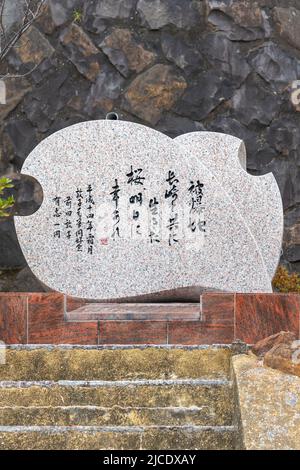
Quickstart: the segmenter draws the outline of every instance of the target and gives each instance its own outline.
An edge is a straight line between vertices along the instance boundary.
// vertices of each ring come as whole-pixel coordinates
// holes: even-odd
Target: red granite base
[[[282,330],[293,331],[300,339],[300,295],[294,294],[227,294],[209,293],[201,295],[200,304],[175,304],[147,305],[137,304],[129,308],[130,314],[124,310],[124,306],[112,305],[110,314],[109,307],[93,306],[92,313],[81,309],[87,303],[81,299],[68,298],[66,303],[64,295],[57,293],[0,293],[0,339],[7,344],[80,344],[84,345],[127,344],[175,344],[189,345],[212,344],[229,344],[238,339],[250,344]],[[68,313],[64,313],[66,305]]]

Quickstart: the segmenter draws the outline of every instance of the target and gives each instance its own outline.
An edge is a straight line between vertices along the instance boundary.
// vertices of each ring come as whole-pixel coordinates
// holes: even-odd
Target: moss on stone
[[[230,359],[230,350],[225,348],[193,349],[171,349],[157,348],[135,349],[70,349],[56,348],[52,350],[42,349],[22,350],[7,349],[6,365],[0,366],[0,380],[102,380],[147,379],[188,378],[218,378],[225,377],[229,373]]]

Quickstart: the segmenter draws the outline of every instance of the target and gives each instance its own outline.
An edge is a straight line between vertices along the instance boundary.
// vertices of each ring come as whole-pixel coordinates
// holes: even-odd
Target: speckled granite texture
[[[272,173],[257,177],[246,173],[246,151],[244,143],[236,137],[214,132],[194,132],[179,136],[175,140],[183,145],[190,154],[190,158],[197,157],[218,179],[220,185],[230,197],[237,210],[249,228],[261,251],[267,269],[272,279],[278,264],[282,241],[283,223],[283,208],[278,186]]]
[[[41,208],[32,216],[15,218],[16,229],[23,252],[32,271],[40,280],[54,290],[82,298],[111,299],[144,295],[191,286],[224,291],[251,292],[271,292],[271,276],[279,260],[282,231],[282,210],[279,192],[272,175],[255,179],[244,172],[239,162],[240,141],[226,136],[205,133],[201,143],[201,133],[189,134],[182,140],[173,140],[159,132],[141,125],[123,121],[89,121],[61,130],[41,142],[27,158],[21,172],[34,177],[43,187],[44,199]],[[218,165],[217,149],[228,158],[228,165],[222,169]],[[195,152],[191,156],[191,150],[195,145]],[[201,144],[194,143],[199,137]],[[203,164],[206,157],[209,164]]]

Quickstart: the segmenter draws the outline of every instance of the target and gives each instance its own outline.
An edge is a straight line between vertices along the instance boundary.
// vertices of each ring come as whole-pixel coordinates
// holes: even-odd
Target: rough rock
[[[15,198],[15,203],[13,209],[13,213],[16,215],[29,215],[34,213],[40,206],[42,204],[43,196],[42,190],[40,186],[32,177],[25,175],[20,175],[20,173],[16,173],[9,176],[13,181],[14,188],[13,188],[12,192]]]
[[[215,10],[221,11],[229,15],[234,19],[235,23],[243,26],[256,27],[261,26],[262,22],[262,14],[259,3],[256,1],[246,0],[242,0],[237,2],[233,0],[226,0],[222,1],[218,0],[206,0],[208,11],[210,13]]]
[[[114,102],[119,96],[124,83],[124,79],[113,67],[108,64],[106,64],[102,69],[97,78],[96,82],[92,86],[86,100],[86,103],[84,108],[86,113],[90,116],[97,117],[103,117],[103,114],[113,110]]]
[[[44,84],[45,81],[47,81],[48,77],[59,70],[59,60],[57,56],[53,55],[50,59],[45,59],[36,70],[35,68],[30,75],[30,77],[34,83],[35,86],[39,86],[40,84]]]
[[[291,97],[291,101],[293,108],[296,112],[300,112],[300,80],[297,80],[291,84],[290,90],[291,94],[290,99]]]
[[[248,125],[255,122],[264,125],[268,125],[276,116],[279,111],[281,102],[276,93],[269,90],[261,83],[251,78],[248,80],[237,90],[232,99],[232,106],[238,118],[243,124]]]
[[[300,207],[294,206],[296,207],[292,207],[287,213],[285,217],[285,224],[287,229],[291,227],[295,224],[299,222],[300,218]]]
[[[224,115],[220,115],[214,120],[209,123],[208,130],[216,132],[226,133],[237,137],[244,141],[247,152],[247,170],[259,170],[263,173],[269,171],[264,169],[269,162],[278,154],[266,144],[264,135],[249,129],[236,119],[227,114]]]
[[[16,292],[47,292],[50,290],[45,286],[35,277],[30,268],[27,266],[17,273],[13,283],[11,284],[9,288]]]
[[[300,379],[292,375],[288,375],[261,365],[255,356],[239,355],[232,358],[233,369],[236,382],[237,396],[240,407],[240,433],[243,439],[243,446],[245,450],[300,450]]]
[[[21,269],[0,270],[0,292],[43,292],[48,291],[33,274],[29,268],[26,267]]]
[[[2,80],[0,82],[0,103],[1,105],[6,104],[6,87],[5,82],[6,81]]]
[[[267,132],[267,138],[269,145],[279,153],[279,157],[274,159],[267,168],[275,174],[277,180],[282,194],[283,202],[285,208],[290,208],[296,205],[300,202],[300,187],[299,183],[300,173],[300,168],[298,162],[300,140],[299,131],[299,124],[298,119],[289,115],[273,121]],[[294,260],[298,255],[298,249],[296,245],[294,251],[290,245],[287,259]],[[286,215],[286,221],[291,213],[290,210]],[[292,224],[296,223],[293,220]]]
[[[60,35],[60,40],[65,47],[66,53],[69,59],[75,66],[79,72],[89,80],[94,81],[96,78],[100,70],[99,57],[98,58],[99,51],[89,37],[83,30],[81,27],[74,23],[73,23]]]
[[[179,135],[190,132],[201,131],[205,130],[204,126],[201,123],[193,121],[187,118],[182,117],[174,114],[168,113],[159,121],[157,125],[157,129],[164,133],[173,138],[177,137]]]
[[[189,29],[200,25],[202,12],[202,2],[197,1],[192,3],[190,0],[139,0],[137,6],[137,10],[140,15],[143,24],[147,26],[151,29],[156,30],[168,25],[173,25],[179,28]]]
[[[100,17],[104,19],[128,19],[131,15],[136,4],[136,0],[124,0],[121,2],[116,2],[109,0],[101,0],[100,2],[97,0],[92,0],[88,2],[87,10],[86,14],[88,15]]]
[[[3,175],[8,176],[12,173],[14,172],[13,166],[14,154],[14,149],[10,139],[6,133],[5,134],[4,129],[1,129],[0,138],[1,143],[0,158],[0,172],[1,176]]]
[[[209,130],[216,132],[221,132],[235,136],[239,138],[244,141],[248,138],[250,133],[253,139],[253,134],[244,126],[237,120],[232,117],[228,114],[225,115],[221,115],[211,122],[209,126]]]
[[[10,139],[12,147],[14,151],[15,158],[14,161],[17,159],[17,165],[20,169],[24,160],[27,156],[33,149],[37,143],[35,128],[27,120],[21,119],[19,120],[12,120],[5,126],[5,131]]]
[[[78,113],[78,115],[74,114],[70,118],[69,116],[64,118],[58,119],[55,120],[49,129],[49,133],[50,135],[69,126],[82,122],[85,120],[89,120]]]
[[[274,20],[281,36],[285,40],[291,45],[296,48],[300,49],[300,10],[292,7],[288,8],[275,7],[273,11],[274,16]]]
[[[23,255],[18,242],[14,228],[14,224],[12,218],[5,219],[1,219],[0,224],[0,236],[1,240],[0,247],[0,269],[7,268],[7,267],[12,268],[21,267],[25,266],[26,262]]]
[[[294,341],[287,344],[277,344],[270,350],[265,354],[264,361],[264,365],[272,368],[280,370],[282,372],[295,375],[300,377],[300,341]]]
[[[211,65],[214,66],[231,75],[233,79],[236,79],[238,83],[244,80],[250,72],[250,68],[247,62],[245,55],[241,49],[241,45],[230,40],[222,33],[209,33],[201,43],[201,49],[203,53],[208,59]]]
[[[270,350],[275,346],[279,344],[289,344],[293,341],[297,339],[295,334],[291,332],[282,331],[276,334],[259,341],[251,348],[253,353],[257,355],[258,356],[263,356]]]
[[[184,91],[187,85],[185,79],[171,66],[161,64],[157,64],[141,74],[131,83],[124,96],[123,106],[125,110],[154,125],[158,122],[164,111],[170,110]]]
[[[56,24],[54,23],[53,18],[51,12],[49,1],[48,1],[43,4],[43,5],[41,9],[39,17],[36,19],[35,23],[38,27],[38,28],[44,32],[46,33],[44,34],[50,35],[54,32],[56,28]]]
[[[206,0],[208,22],[210,23],[219,30],[225,32],[229,39],[234,40],[251,41],[264,38],[269,35],[270,31],[269,23],[265,11],[260,8],[259,2],[248,0],[244,0],[240,1],[232,0],[221,1],[217,0]]]
[[[283,117],[273,121],[267,132],[267,138],[270,146],[274,148],[280,154],[285,157],[289,157],[289,155],[293,155],[299,148],[300,144],[299,125],[297,121],[295,121],[288,117]]]
[[[136,42],[130,30],[124,29],[114,28],[112,32],[104,39],[100,46],[103,51],[108,57],[110,61],[124,77],[128,77],[132,72],[139,73],[141,72],[155,60],[155,54]]]
[[[182,69],[188,74],[197,71],[203,67],[203,58],[196,44],[189,44],[178,36],[164,32],[162,33],[161,42],[162,50],[166,58]]]
[[[46,132],[49,128],[55,117],[60,110],[62,110],[70,99],[72,92],[72,90],[69,85],[65,83],[69,75],[68,70],[66,70],[54,73],[48,77],[48,80],[41,86],[36,88],[25,100],[24,109],[29,120],[42,132]]]
[[[284,209],[288,209],[300,203],[300,187],[299,183],[300,173],[300,169],[297,163],[293,158],[292,160],[285,158],[274,158],[270,163],[270,164],[266,166],[266,170],[273,172],[278,184],[282,196],[283,204]]]
[[[5,80],[6,96],[6,104],[0,104],[0,120],[1,122],[9,115],[11,111],[15,109],[17,105],[21,102],[25,95],[31,90],[31,86],[27,79],[23,77],[18,78],[8,78]]]
[[[206,118],[210,112],[223,102],[231,98],[234,91],[234,85],[228,76],[228,75],[212,70],[201,72],[187,89],[176,105],[176,111],[183,116],[196,120],[200,120]]]
[[[298,79],[300,75],[300,61],[290,55],[277,45],[271,42],[259,48],[255,53],[251,54],[249,60],[252,67],[265,81],[272,84],[285,87],[294,80]]]
[[[292,226],[286,227],[285,231],[284,242],[285,254],[288,261],[294,263],[300,261],[300,222],[295,222]]]
[[[269,173],[267,166],[279,155],[275,151],[266,144],[264,138],[259,134],[255,134],[255,137],[253,141],[248,141],[248,147],[249,149],[247,161],[247,166],[248,170],[252,171],[259,172],[259,174],[264,174]]]
[[[9,0],[4,3],[3,15],[2,16],[3,21],[3,25],[5,32],[9,34],[12,29],[17,26],[21,24],[25,10],[25,0]]]
[[[60,26],[67,22],[72,20],[73,16],[73,10],[82,8],[83,0],[48,0],[53,21],[56,26]]]
[[[135,14],[134,9],[136,5],[137,0],[123,0],[119,2],[114,2],[110,0],[93,0],[86,2],[85,9],[85,25],[88,30],[95,33],[100,33],[104,31],[106,27],[106,20],[127,20],[133,19]]]
[[[13,56],[9,59],[11,64],[18,70],[19,70],[21,66],[26,66],[29,70],[33,68],[38,66],[43,60],[51,57],[54,52],[54,48],[52,47],[50,43],[40,31],[36,27],[32,26],[19,38],[17,45],[13,49]]]
[[[75,95],[71,96],[70,100],[68,101],[67,106],[71,109],[71,113],[75,112],[82,113],[85,107],[87,102],[87,98],[91,89],[92,89],[93,85],[88,90],[86,89],[75,92]]]
[[[249,345],[241,340],[237,339],[233,341],[231,346],[232,356],[236,355],[247,354],[249,350]]]

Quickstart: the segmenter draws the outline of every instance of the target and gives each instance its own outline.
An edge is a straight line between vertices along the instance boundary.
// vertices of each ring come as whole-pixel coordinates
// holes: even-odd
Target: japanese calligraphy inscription
[[[187,134],[185,140],[172,139],[156,131],[134,123],[118,121],[92,121],[74,125],[58,132],[41,142],[26,159],[22,172],[37,179],[42,186],[44,198],[42,206],[31,216],[15,218],[15,225],[22,249],[30,267],[36,276],[52,289],[77,297],[106,300],[135,298],[183,289],[254,292],[271,290],[271,275],[279,259],[282,224],[281,199],[273,176],[262,177],[256,194],[268,192],[271,202],[268,210],[280,225],[268,252],[264,236],[259,240],[260,232],[254,230],[255,222],[247,220],[247,211],[242,212],[243,198],[235,196],[228,178],[226,186],[217,171],[203,156],[217,139],[221,154],[226,135],[204,133],[213,139],[201,145],[201,133]],[[245,178],[253,178],[245,172],[240,163],[241,141],[233,137],[233,159]]]

